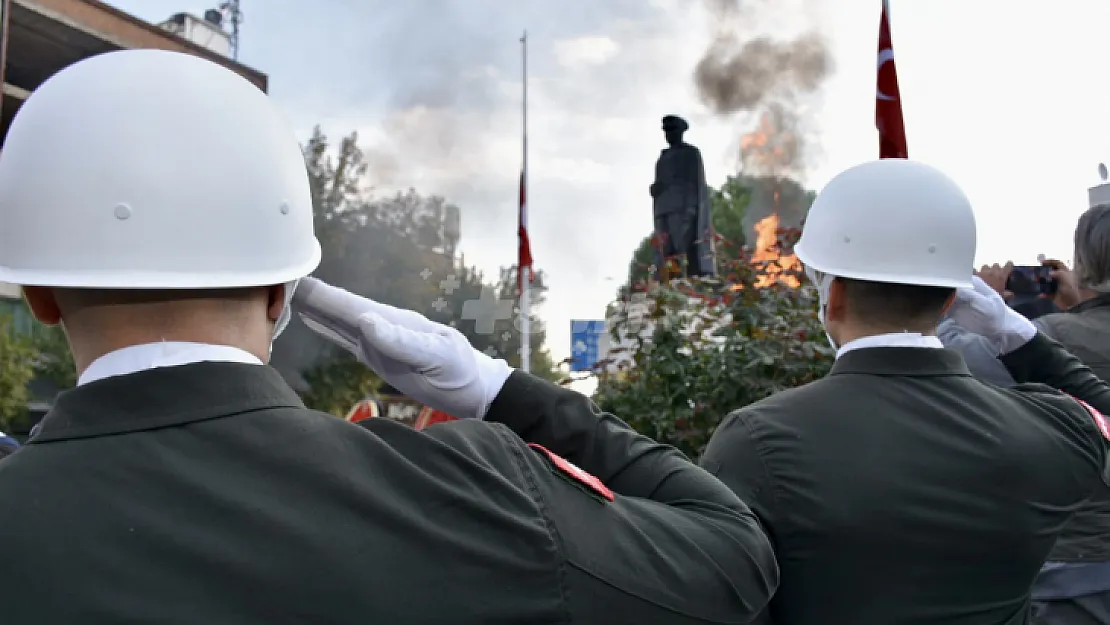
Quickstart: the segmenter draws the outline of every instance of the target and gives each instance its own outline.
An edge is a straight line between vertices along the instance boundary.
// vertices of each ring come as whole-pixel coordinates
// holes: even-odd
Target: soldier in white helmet
[[[863,164],[839,174],[816,196],[795,251],[819,291],[820,317],[838,357],[828,377],[732,412],[716,431],[700,463],[734,489],[754,510],[771,535],[781,569],[781,586],[760,622],[778,625],[1024,625],[1029,617],[1031,584],[1063,524],[1098,484],[1106,459],[1106,423],[1100,413],[1044,385],[1022,385],[1006,390],[973,379],[959,353],[944,349],[935,335],[938,323],[961,289],[971,294],[977,229],[971,205],[959,187],[941,172],[920,163],[894,159]],[[1033,358],[1074,373],[1078,361],[1057,345],[1035,341]],[[1096,401],[1110,392],[1088,372],[1068,382],[1078,396]],[[1006,353],[1035,336],[1030,324],[1018,315],[996,323],[1021,335]],[[957,322],[978,313],[963,301],[950,313]],[[1013,373],[1029,367],[1029,352],[1005,362]]]
[[[18,111],[0,158],[0,280],[20,285],[36,318],[65,328],[79,373],[78,387],[62,394],[28,445],[0,463],[0,492],[19,505],[0,507],[0,585],[6,598],[3,625],[151,623],[259,624],[574,623],[605,625],[722,623],[751,619],[765,606],[778,581],[771,545],[752,513],[729,489],[674,450],[636,434],[578,394],[550,385],[473,350],[461,334],[408,311],[396,310],[307,279],[298,292],[304,315],[321,332],[360,354],[386,381],[418,400],[463,419],[419,432],[382,418],[362,427],[307,409],[267,362],[272,341],[288,319],[294,288],[319,262],[307,172],[295,137],[266,96],[233,72],[194,57],[158,51],[121,51],[98,56],[66,68],[38,88]]]

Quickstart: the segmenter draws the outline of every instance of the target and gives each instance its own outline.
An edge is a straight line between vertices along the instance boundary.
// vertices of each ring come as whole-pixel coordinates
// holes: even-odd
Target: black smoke
[[[772,164],[763,159],[746,159],[755,170],[748,173],[756,174],[802,173],[805,167],[805,121],[802,109],[806,97],[817,92],[831,73],[833,65],[826,41],[819,31],[811,31],[791,39],[777,39],[755,32],[760,17],[774,10],[771,2],[743,2],[739,0],[705,0],[716,28],[704,54],[695,66],[693,78],[701,102],[717,115],[729,117],[745,113],[756,116],[757,123],[764,124],[770,118],[775,135],[790,134],[789,138],[773,137],[771,142],[790,143],[789,147]]]

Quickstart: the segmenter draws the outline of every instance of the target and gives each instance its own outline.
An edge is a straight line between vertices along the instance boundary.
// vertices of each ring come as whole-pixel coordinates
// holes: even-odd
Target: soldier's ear
[[[35,319],[47,326],[57,326],[61,320],[61,312],[52,288],[29,286],[23,288],[23,296],[28,307]]]
[[[833,278],[829,285],[825,316],[826,320],[840,321],[844,320],[847,314],[848,306],[846,291],[844,282],[838,278]]]
[[[956,291],[957,290],[953,289],[949,297],[947,298],[941,311],[941,317],[945,316],[953,304],[955,300],[956,296]]]
[[[270,321],[275,322],[281,317],[285,307],[285,291],[287,287],[283,284],[267,287],[267,313]]]

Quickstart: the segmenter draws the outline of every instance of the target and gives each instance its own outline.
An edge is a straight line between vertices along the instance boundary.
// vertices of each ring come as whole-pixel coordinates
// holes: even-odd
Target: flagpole
[[[527,231],[528,213],[528,204],[527,199],[530,189],[527,184],[528,172],[527,120],[527,88],[528,84],[527,65],[527,32],[525,31],[520,40],[522,47],[522,84],[523,88],[522,111],[522,186],[526,191],[524,195],[524,205],[521,210],[521,224]],[[527,373],[530,369],[530,298],[531,268],[526,266],[522,267],[517,266],[520,273],[519,280],[521,287],[520,300],[521,362],[521,370]]]

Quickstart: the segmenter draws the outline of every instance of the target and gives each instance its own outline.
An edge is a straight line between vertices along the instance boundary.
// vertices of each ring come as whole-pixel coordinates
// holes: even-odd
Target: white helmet
[[[817,196],[810,209],[795,254],[810,269],[828,275],[876,282],[957,288],[971,285],[976,247],[976,224],[970,202],[953,180],[930,166],[903,159],[885,159],[855,166],[834,177]]]
[[[98,55],[65,68],[36,89],[14,117],[0,157],[0,281],[24,285],[84,288],[166,289],[234,288],[288,283],[309,274],[320,263],[321,249],[314,235],[310,187],[302,152],[290,127],[264,93],[232,71],[190,55],[154,50],[129,50]]]

